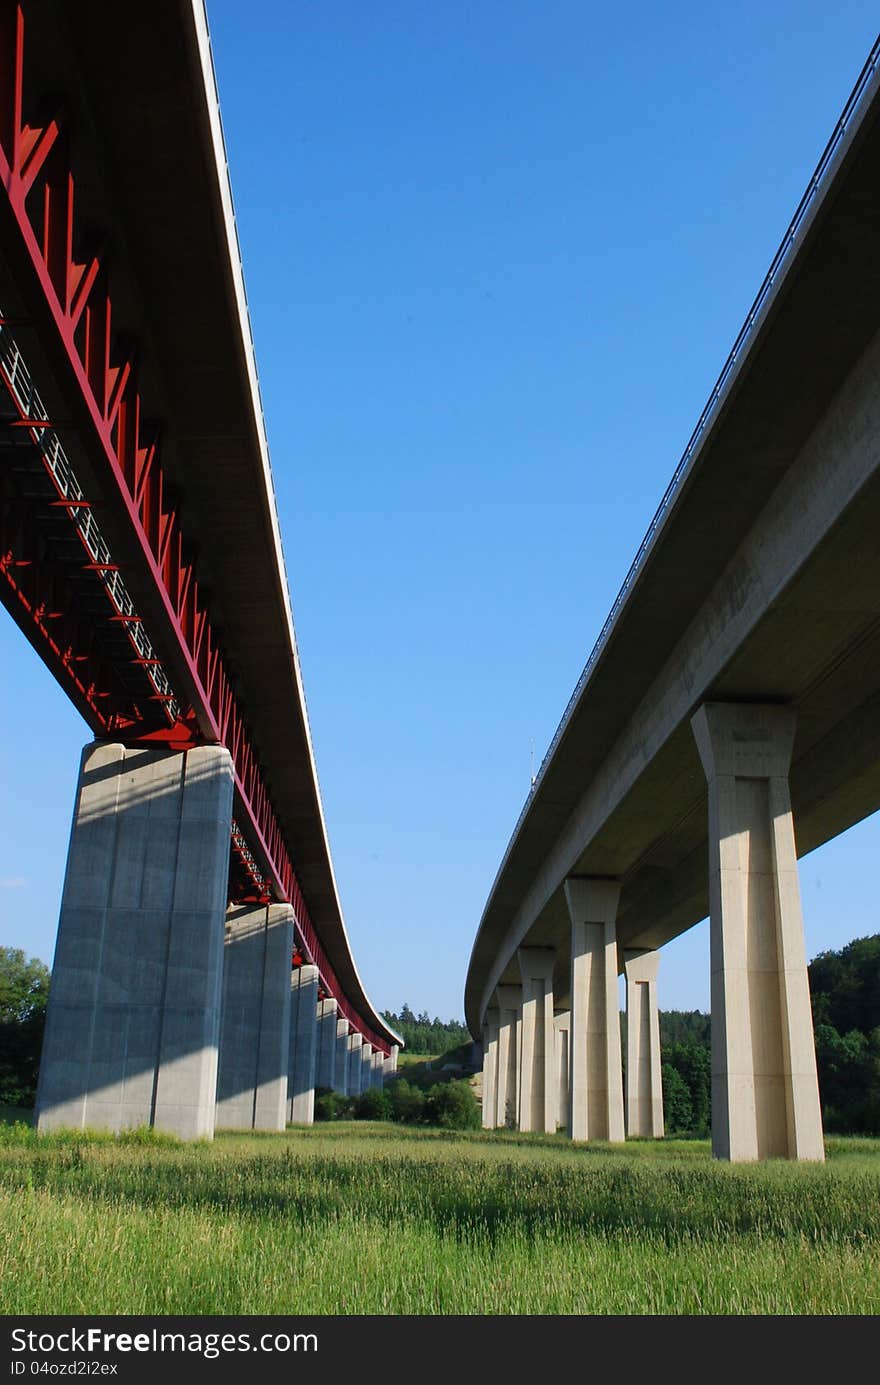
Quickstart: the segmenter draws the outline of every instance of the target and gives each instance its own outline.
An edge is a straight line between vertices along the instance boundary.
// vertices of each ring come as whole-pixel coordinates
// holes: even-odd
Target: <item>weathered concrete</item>
[[[705,703],[693,716],[692,726],[709,786],[711,985],[713,1078],[712,1135],[714,1155],[737,1162],[776,1156],[813,1160],[825,1159],[788,775],[797,716],[792,709],[774,705]]]
[[[522,1003],[522,985],[505,985],[497,988],[496,997],[499,1016],[499,1026],[496,1092],[496,1127],[511,1128],[515,1126],[517,1118],[517,1097],[518,1083],[517,1072],[519,1056],[519,1026]]]
[[[333,1088],[341,1095],[348,1095],[349,1090],[348,1083],[348,1041],[350,1030],[349,1020],[337,1016],[336,1029],[336,1041]]]
[[[289,904],[273,905],[237,905],[229,907],[226,919],[220,1036],[217,1080],[216,1127],[232,1129],[284,1130],[286,1124],[291,1011],[290,966],[294,932],[293,912]]]
[[[558,1085],[557,1092],[557,1125],[567,1128],[570,1096],[569,1069],[570,1059],[570,1028],[571,1016],[569,1011],[564,1011],[554,1017]]]
[[[620,1031],[617,992],[617,949],[615,919],[620,893],[618,881],[575,878],[565,881],[565,894],[571,921],[571,983],[570,1102],[568,1129],[571,1139],[582,1141],[597,1139],[620,1141],[625,1139]]]
[[[361,1059],[361,1050],[363,1042],[363,1036],[358,1032],[351,1032],[349,1036],[348,1079],[349,1095],[355,1096],[360,1094],[362,1090],[362,1079],[363,1065]]]
[[[317,966],[306,964],[291,970],[291,1014],[287,1120],[293,1124],[311,1125],[314,1119],[314,1090],[316,1083],[317,1057],[318,1009],[317,997],[319,978]]]
[[[383,1077],[385,1056],[381,1049],[376,1049],[373,1054],[372,1063],[372,1085],[376,1087],[382,1087],[383,1083]]]
[[[657,978],[660,954],[653,950],[624,952],[627,1006],[626,1125],[626,1132],[629,1137],[663,1138],[664,1128]]]
[[[399,1044],[392,1044],[390,1051],[390,1070],[391,1074],[396,1074],[398,1067]]]
[[[481,1109],[482,1127],[488,1129],[495,1128],[497,1117],[497,1104],[496,1089],[498,1066],[498,1047],[499,1013],[497,1007],[490,1007],[486,1013],[486,1021],[483,1032],[483,1072]]]
[[[522,1131],[536,1131],[556,1133],[557,1080],[553,999],[553,974],[556,952],[551,949],[526,948],[518,951],[518,960],[522,978],[521,1061],[520,1098],[518,1128]]]
[[[121,1129],[147,1124],[185,1138],[209,1138],[213,1135],[229,846],[233,786],[231,760],[225,748],[199,747],[186,753],[126,748],[121,744],[98,742],[84,748],[63,894],[35,1116],[40,1130],[63,1126]]]
[[[335,998],[327,998],[318,1002],[317,1012],[318,1032],[317,1037],[316,1086],[326,1089],[333,1089],[335,1085],[337,1024],[337,1002]]]

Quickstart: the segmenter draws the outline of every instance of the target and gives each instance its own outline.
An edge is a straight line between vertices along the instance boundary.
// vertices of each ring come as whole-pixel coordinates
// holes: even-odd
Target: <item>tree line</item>
[[[838,1133],[880,1133],[880,933],[819,954],[808,966],[824,1129]],[[27,1107],[34,1103],[50,978],[46,965],[18,950],[0,947],[0,1105]],[[660,1026],[665,1123],[668,1133],[707,1133],[711,1123],[711,1079],[710,1016],[700,1011],[660,1011]],[[439,1055],[472,1042],[463,1021],[431,1019],[426,1011],[416,1015],[405,1003],[399,1013],[383,1011],[383,1018],[401,1035],[410,1054]],[[401,1108],[409,1098],[403,1090]]]

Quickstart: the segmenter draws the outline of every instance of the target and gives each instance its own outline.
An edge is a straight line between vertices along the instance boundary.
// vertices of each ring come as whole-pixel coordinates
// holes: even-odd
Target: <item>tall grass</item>
[[[877,1313],[880,1309],[880,1140],[832,1140],[825,1167],[774,1162],[733,1168],[712,1161],[706,1143],[694,1141],[575,1147],[558,1137],[409,1130],[365,1123],[292,1131],[282,1136],[220,1136],[213,1144],[185,1145],[137,1132],[123,1139],[38,1135],[22,1126],[0,1132],[0,1275],[5,1313],[380,1314]]]

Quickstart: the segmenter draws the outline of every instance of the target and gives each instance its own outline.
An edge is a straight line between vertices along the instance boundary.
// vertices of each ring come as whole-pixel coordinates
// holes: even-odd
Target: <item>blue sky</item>
[[[876,6],[857,0],[822,2],[604,6],[560,0],[334,0],[288,3],[210,0],[208,6],[250,307],[315,750],[341,898],[360,971],[375,1004],[459,1017],[466,965],[480,913],[529,785],[531,745],[539,762],[610,605],[876,34]],[[89,734],[3,610],[0,614],[0,939],[51,961],[79,752]],[[808,955],[880,928],[874,881],[880,822],[874,817],[801,862]],[[663,952],[661,1006],[708,1008],[708,935],[705,923]]]

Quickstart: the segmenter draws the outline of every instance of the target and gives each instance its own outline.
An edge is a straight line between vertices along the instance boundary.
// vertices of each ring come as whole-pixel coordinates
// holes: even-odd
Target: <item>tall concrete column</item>
[[[503,1128],[514,1128],[517,1120],[517,1089],[518,1035],[522,1001],[522,985],[505,984],[497,986],[495,994],[499,1015],[495,1126]]]
[[[362,1076],[361,1050],[363,1041],[363,1035],[354,1031],[349,1034],[348,1043],[349,1050],[348,1065],[348,1073],[349,1095],[355,1096],[360,1094],[362,1090],[361,1082]]]
[[[335,1087],[337,1021],[337,1002],[335,998],[326,998],[318,1002],[317,1013],[318,1032],[317,1038],[316,1073],[316,1086],[329,1090]]]
[[[284,1130],[286,1121],[290,1035],[291,986],[291,955],[293,947],[293,912],[289,904],[273,905],[235,905],[228,908],[225,931],[224,964],[215,1125],[221,1128],[237,1129]]]
[[[489,1007],[486,1012],[485,1023],[483,1029],[483,1071],[481,1108],[482,1112],[482,1126],[487,1129],[494,1128],[496,1124],[497,1101],[496,1093],[498,1047],[499,1013],[497,1007]]]
[[[824,1149],[794,834],[788,780],[796,720],[794,709],[772,705],[707,703],[693,716],[692,727],[708,782],[712,1039],[712,1135],[714,1156],[737,1162],[777,1156],[822,1161]]]
[[[557,1075],[553,999],[553,973],[555,961],[555,948],[519,948],[517,955],[522,978],[521,1063],[519,1130],[556,1133]]]
[[[372,1063],[372,1085],[380,1088],[383,1084],[383,1066],[385,1056],[381,1049],[375,1049],[373,1054]]]
[[[233,781],[231,759],[225,748],[209,746],[178,752],[98,742],[84,748],[66,870],[35,1116],[40,1130],[64,1126],[120,1129],[148,1124],[185,1138],[209,1138],[213,1135]]]
[[[569,1097],[570,1022],[571,1018],[570,1011],[558,1013],[554,1018],[558,1086],[557,1091],[557,1125],[567,1127],[568,1121]]]
[[[372,1074],[373,1052],[372,1044],[364,1040],[362,1045],[360,1057],[361,1059],[361,1092],[366,1090],[372,1085]]]
[[[334,1088],[340,1095],[347,1096],[349,1091],[348,1082],[348,1042],[350,1029],[349,1020],[342,1018],[337,1018],[336,1029],[336,1042],[334,1076]]]
[[[659,952],[655,950],[624,951],[627,1008],[626,1131],[629,1137],[662,1138],[664,1133],[659,1017],[656,983],[659,963]]]
[[[291,970],[291,1012],[287,1118],[290,1123],[309,1125],[314,1121],[314,1089],[316,1084],[318,1021],[318,1004],[317,997],[319,978],[317,966],[307,964]]]
[[[392,1044],[390,1054],[390,1072],[392,1075],[397,1073],[398,1065],[399,1045],[395,1044]]]
[[[621,1051],[617,985],[616,915],[620,891],[619,882],[603,879],[570,877],[564,885],[571,922],[571,1008],[569,1136],[580,1141],[599,1139],[622,1142],[625,1137]]]

